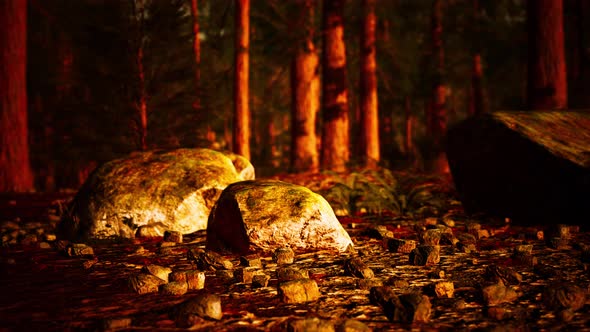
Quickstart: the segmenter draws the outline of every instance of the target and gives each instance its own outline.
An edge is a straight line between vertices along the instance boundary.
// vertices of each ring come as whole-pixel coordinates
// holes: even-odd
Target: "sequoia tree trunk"
[[[343,12],[344,0],[325,0],[323,11],[323,45],[322,60],[323,78],[322,82],[323,118],[321,155],[321,168],[335,171],[345,171],[350,157],[349,139],[349,105],[346,72],[346,55],[344,39]]]
[[[563,109],[567,108],[568,99],[567,92],[566,67],[564,43],[563,16],[563,0],[536,0],[527,2],[528,39],[529,43],[528,50],[528,109],[542,110]]]
[[[249,144],[250,136],[250,113],[248,101],[249,95],[249,22],[250,0],[235,0],[236,9],[235,16],[235,62],[234,95],[234,115],[233,138],[233,151],[238,154],[250,160],[250,148]]]
[[[29,158],[26,74],[27,44],[27,1],[15,0],[2,0],[0,4],[0,134],[0,192],[14,191],[19,192],[32,190],[34,181]]]
[[[316,126],[316,116],[319,110],[320,98],[320,82],[318,70],[319,62],[317,51],[313,42],[314,32],[313,25],[315,0],[302,0],[301,5],[301,15],[298,22],[302,22],[306,33],[305,37],[300,43],[292,63],[291,74],[292,104],[292,116],[291,120],[292,140],[290,165],[292,170],[298,172],[310,171],[315,173],[319,168],[319,164],[315,126]]]
[[[194,72],[195,80],[195,84],[196,98],[193,105],[194,109],[200,109],[200,65],[201,59],[200,48],[199,31],[198,8],[198,0],[191,0],[191,12],[193,24],[193,50],[195,65],[195,74]]]
[[[363,0],[363,9],[364,13],[362,26],[361,41],[361,71],[360,75],[361,83],[361,132],[362,158],[366,167],[371,168],[375,168],[378,164],[380,160],[380,147],[379,134],[378,111],[376,65],[375,31],[376,29],[375,0]]]

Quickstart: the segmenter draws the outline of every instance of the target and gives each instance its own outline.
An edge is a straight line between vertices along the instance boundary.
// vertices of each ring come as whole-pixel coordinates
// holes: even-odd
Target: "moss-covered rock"
[[[97,168],[89,177],[75,197],[67,214],[63,216],[60,226],[62,236],[70,238],[85,238],[104,239],[116,237],[133,238],[137,229],[144,225],[157,226],[165,230],[176,231],[186,234],[206,228],[209,213],[223,189],[231,183],[254,178],[254,168],[245,158],[229,153],[224,153],[206,149],[178,149],[164,151],[160,150],[134,153],[127,157],[108,162]]]
[[[516,222],[553,224],[564,223],[585,224],[590,216],[587,201],[590,196],[590,112],[559,111],[530,111],[512,112],[502,111],[468,119],[449,130],[447,154],[454,181],[466,209],[470,212],[484,212],[502,217],[512,217]]]
[[[288,246],[297,251],[323,249],[332,249],[343,252],[352,242],[349,236],[335,216],[333,210],[324,198],[305,187],[274,180],[255,180],[235,183],[225,189],[210,214],[207,232],[207,248],[218,251],[227,251],[243,254],[254,252],[272,252],[278,248]]]

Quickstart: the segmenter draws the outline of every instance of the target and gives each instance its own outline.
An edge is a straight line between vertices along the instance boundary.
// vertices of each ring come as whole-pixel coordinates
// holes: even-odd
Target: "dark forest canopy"
[[[188,147],[195,146],[228,149],[231,141],[235,0],[199,0],[199,32],[201,55],[199,90],[195,89],[191,1],[175,0],[78,0],[31,0],[28,11],[28,82],[29,116],[32,139],[32,162],[39,175],[57,168],[57,187],[76,186],[75,174],[96,164],[139,148],[138,116],[140,87],[138,78],[137,51],[141,46],[148,122],[147,146],[151,148]],[[441,74],[433,69],[431,38],[432,0],[378,0],[376,6],[377,21],[376,44],[379,116],[381,124],[383,164],[393,167],[407,166],[404,136],[406,112],[416,118],[413,137],[419,150],[428,147],[424,114],[430,100],[433,81],[441,78],[445,82],[450,124],[468,115],[471,92],[473,54],[480,53],[483,70],[482,82],[487,107],[491,110],[524,108],[526,104],[526,0],[479,0],[475,10],[473,0],[445,0],[442,18],[443,31],[444,67]],[[295,1],[271,0],[252,0],[250,15],[250,102],[252,135],[251,144],[253,164],[263,171],[288,164],[290,140],[289,120],[291,107],[289,67],[299,41],[306,33],[293,22]],[[362,13],[360,0],[345,1],[344,18],[350,117],[352,129],[351,143],[356,145],[354,130],[358,130],[360,39]],[[575,7],[577,1],[565,0],[566,43],[573,43],[588,36]],[[315,30],[321,30],[321,15],[315,15]],[[321,32],[314,35],[315,46],[321,45]],[[569,52],[568,59],[578,55]],[[580,32],[574,39],[572,31]],[[317,1],[319,13],[322,1]],[[270,138],[268,127],[274,130]]]

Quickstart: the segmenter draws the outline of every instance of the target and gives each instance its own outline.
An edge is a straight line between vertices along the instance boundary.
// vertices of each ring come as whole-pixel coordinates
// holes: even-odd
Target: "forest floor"
[[[346,318],[356,319],[375,331],[402,330],[476,330],[488,331],[590,330],[590,308],[587,295],[590,281],[590,233],[573,226],[561,226],[559,237],[554,237],[544,225],[522,227],[500,219],[468,216],[454,203],[449,211],[437,211],[438,216],[405,216],[371,213],[339,218],[355,244],[356,254],[374,271],[375,277],[368,282],[349,275],[344,266],[351,255],[320,251],[297,254],[293,266],[306,271],[318,284],[321,296],[317,301],[299,304],[283,304],[277,293],[276,265],[270,257],[262,257],[263,272],[271,277],[268,287],[256,287],[220,277],[214,272],[207,272],[205,290],[189,292],[180,296],[155,293],[138,295],[128,288],[127,279],[147,264],[156,264],[179,270],[194,268],[187,258],[187,250],[205,245],[206,236],[204,231],[184,236],[184,242],[168,250],[161,250],[161,238],[117,244],[92,244],[94,256],[69,257],[62,252],[64,244],[52,239],[60,210],[72,194],[39,194],[0,195],[0,221],[4,235],[11,231],[19,240],[0,247],[0,331],[60,331],[101,330],[120,327],[128,331],[174,331],[185,330],[174,317],[178,305],[202,292],[214,293],[221,297],[223,320],[202,320],[191,329],[213,331],[294,330],[293,320],[316,317],[336,326]],[[391,322],[385,315],[382,306],[370,302],[369,287],[382,284],[390,285],[396,293],[417,292],[428,296],[432,305],[429,320],[425,322]],[[424,241],[425,230],[436,228],[436,224],[448,226],[459,242],[440,240],[440,263],[424,266],[411,265],[408,253],[395,252],[383,244],[383,226],[394,238]],[[499,276],[515,296],[494,295],[490,298],[482,291]],[[438,297],[433,289],[439,282],[453,282],[452,297]],[[284,176],[286,180],[303,183],[321,179]],[[238,267],[241,257],[227,257]],[[453,202],[453,193],[447,190],[448,200]],[[521,251],[532,245],[532,252]],[[552,290],[560,293],[552,298]]]

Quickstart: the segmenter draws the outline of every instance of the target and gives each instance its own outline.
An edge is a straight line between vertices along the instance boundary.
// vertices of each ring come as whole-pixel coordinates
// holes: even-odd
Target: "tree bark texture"
[[[249,98],[249,22],[250,0],[235,0],[236,9],[235,16],[235,67],[234,90],[234,115],[233,138],[233,151],[238,154],[250,160],[250,148],[249,144],[250,138],[250,113],[248,100]]]
[[[198,5],[198,0],[191,0],[191,12],[193,23],[193,51],[195,63],[195,84],[196,98],[194,103],[193,108],[198,109],[200,106],[200,97],[199,99],[200,91],[200,71],[201,55],[199,35]]]
[[[563,0],[531,0],[527,1],[528,47],[528,109],[542,110],[565,109],[568,103],[563,23]]]
[[[362,26],[361,43],[361,125],[362,152],[365,166],[371,168],[375,168],[378,164],[380,160],[379,122],[378,109],[376,66],[376,57],[375,36],[377,19],[375,13],[375,6],[376,0],[363,0],[363,9],[364,13]]]
[[[486,111],[485,106],[483,87],[482,85],[483,73],[481,61],[481,55],[478,53],[473,56],[472,73],[471,99],[470,108],[470,115],[476,115],[484,113]]]
[[[0,192],[6,192],[11,191],[20,192],[32,190],[34,186],[34,180],[29,158],[28,127],[26,75],[27,43],[27,1],[15,0],[1,0],[0,5],[0,136]]]
[[[344,0],[325,0],[323,14],[323,46],[322,59],[323,79],[322,83],[323,115],[321,158],[321,168],[336,171],[345,171],[350,157],[349,139],[349,105],[346,72],[346,55],[344,39],[343,12]]]
[[[432,159],[430,168],[435,172],[444,173],[448,172],[448,167],[443,147],[443,140],[446,134],[447,128],[447,116],[446,93],[447,89],[444,80],[444,53],[442,37],[443,31],[442,21],[443,9],[443,0],[434,0],[432,14],[432,53],[434,60],[434,66],[435,76],[433,84],[432,97],[429,119],[430,126],[429,131],[432,137],[434,154]]]
[[[315,0],[304,0],[299,2],[301,7],[301,17],[299,21],[303,23],[303,27],[306,31],[305,38],[300,43],[292,63],[291,74],[292,104],[292,116],[291,120],[292,140],[290,165],[292,170],[298,172],[314,172],[319,170],[319,161],[317,148],[316,125],[316,116],[319,110],[320,98],[319,58],[313,40],[314,35],[313,26]]]

